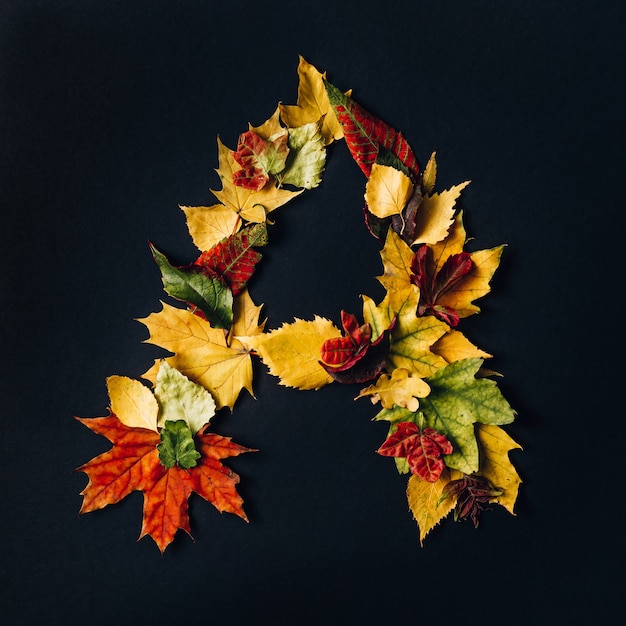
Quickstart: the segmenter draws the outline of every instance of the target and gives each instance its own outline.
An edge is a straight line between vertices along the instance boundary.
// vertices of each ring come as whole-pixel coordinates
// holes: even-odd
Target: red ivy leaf
[[[192,266],[199,268],[206,275],[222,278],[230,288],[234,296],[238,295],[245,287],[262,255],[254,249],[254,246],[262,246],[267,244],[267,231],[264,223],[259,223],[245,228],[225,239],[209,250],[202,253]]]
[[[345,141],[353,157],[365,175],[369,178],[372,166],[378,159],[385,158],[387,151],[395,157],[406,167],[410,175],[417,179],[420,171],[415,155],[403,135],[375,116],[367,111],[355,101],[328,82],[324,81],[330,103],[343,129]]]
[[[426,428],[422,430],[413,422],[400,422],[395,432],[386,439],[377,452],[384,456],[403,457],[407,459],[411,473],[418,475],[425,481],[433,483],[438,480],[445,466],[442,455],[452,453],[453,447],[445,436],[432,428]]]

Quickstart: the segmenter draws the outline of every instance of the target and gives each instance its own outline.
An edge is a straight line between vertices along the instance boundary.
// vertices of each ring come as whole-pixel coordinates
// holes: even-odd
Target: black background
[[[621,250],[624,131],[623,2],[406,0],[396,2],[88,1],[1,1],[0,6],[1,356],[0,531],[2,623],[97,624],[247,623],[272,618],[276,623],[417,624],[605,624],[623,604],[623,515],[623,418],[621,379],[623,257]],[[255,372],[256,401],[244,392],[233,413],[221,411],[213,420],[215,430],[259,451],[232,460],[251,523],[217,511],[195,495],[190,502],[193,539],[180,532],[162,557],[150,537],[137,542],[141,523],[141,493],[98,512],[77,516],[86,476],[73,470],[109,446],[71,417],[107,414],[106,376],[117,374],[139,378],[159,352],[145,343],[147,329],[134,320],[159,309],[164,293],[147,245],[150,239],[175,262],[190,262],[196,253],[177,205],[213,204],[209,188],[218,189],[216,135],[233,147],[240,132],[269,118],[279,101],[295,105],[300,54],[377,115],[405,134],[422,164],[437,150],[440,189],[471,179],[461,202],[476,249],[508,244],[490,294],[480,302],[483,312],[461,325],[467,337],[494,355],[491,365],[505,376],[498,383],[519,416],[507,430],[525,449],[511,454],[523,481],[514,517],[499,506],[483,516],[480,528],[447,520],[419,546],[418,531],[405,502],[406,477],[397,476],[393,462],[374,453],[387,432],[367,401],[354,402],[355,389],[336,385],[311,393],[279,387],[260,365]],[[323,185],[278,210],[271,243],[250,287],[255,302],[263,303],[268,328],[317,313],[337,321],[340,309],[359,311],[359,294],[379,295],[380,258],[360,219],[364,178],[341,143],[331,147]]]

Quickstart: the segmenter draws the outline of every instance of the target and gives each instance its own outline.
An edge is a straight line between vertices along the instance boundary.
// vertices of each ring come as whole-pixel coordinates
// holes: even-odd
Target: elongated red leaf
[[[388,151],[400,161],[415,179],[419,175],[420,169],[413,151],[402,134],[366,110],[354,100],[343,93],[329,82],[324,81],[330,103],[343,129],[345,141],[354,159],[366,176],[370,176],[372,166],[383,152]]]
[[[245,228],[222,241],[208,251],[203,252],[193,265],[200,268],[202,272],[212,276],[217,276],[223,279],[229,285],[234,297],[242,291],[255,270],[256,264],[261,260],[261,254],[253,248],[257,246],[267,245],[267,231],[264,223],[260,223]]]

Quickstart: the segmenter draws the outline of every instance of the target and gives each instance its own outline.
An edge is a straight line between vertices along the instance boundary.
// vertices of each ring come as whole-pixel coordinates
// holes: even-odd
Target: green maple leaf
[[[479,471],[479,450],[474,429],[475,422],[484,424],[501,425],[511,423],[514,419],[516,414],[504,397],[494,381],[484,377],[476,378],[484,359],[476,358],[457,360],[442,368],[431,376],[425,379],[431,388],[431,393],[426,397],[420,399],[420,410],[415,413],[400,407],[382,410],[375,418],[391,421],[393,431],[397,423],[403,421],[412,421],[423,427],[430,427],[445,435],[452,444],[454,449],[453,453],[445,457],[446,465],[467,474]]]
[[[181,301],[186,302],[198,308],[204,314],[211,325],[216,328],[231,329],[233,318],[233,297],[232,290],[222,279],[205,275],[199,271],[177,268],[171,265],[165,255],[159,251],[150,243],[151,252],[161,272],[164,289],[170,296]]]
[[[161,462],[168,469],[177,464],[181,469],[188,469],[196,466],[201,454],[196,450],[191,431],[183,419],[176,421],[166,421],[160,435],[162,443],[157,445],[158,455]]]

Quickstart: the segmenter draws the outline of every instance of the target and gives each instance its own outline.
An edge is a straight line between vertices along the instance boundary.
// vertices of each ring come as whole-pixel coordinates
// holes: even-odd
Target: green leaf
[[[290,184],[300,188],[311,189],[318,186],[321,182],[326,160],[326,153],[324,140],[321,131],[321,121],[289,129],[288,143],[290,150],[289,158],[286,169],[280,175],[280,181],[284,184]]]
[[[220,278],[208,276],[195,269],[187,270],[173,267],[162,253],[150,244],[152,255],[161,272],[164,289],[172,297],[195,306],[204,314],[211,325],[216,328],[231,329],[233,318],[233,295],[229,286]]]
[[[154,394],[159,404],[159,412],[157,425],[163,427],[167,421],[183,421],[194,435],[212,418],[216,410],[216,404],[210,392],[202,386],[191,381],[186,376],[170,365],[165,360],[161,360],[156,378]]]
[[[187,425],[182,419],[177,421],[166,421],[164,426],[161,431],[160,435],[162,443],[157,445],[158,455],[161,462],[168,469],[172,467],[176,464],[183,469],[187,469],[197,466],[197,461],[201,455],[195,448],[191,431]]]
[[[425,419],[424,425],[435,429],[445,435],[451,442],[455,451],[446,458],[446,465],[468,474],[479,470],[479,458],[478,447],[474,430],[474,423],[501,425],[511,423],[515,417],[515,412],[505,399],[494,381],[484,377],[475,378],[483,362],[482,358],[470,358],[453,362],[426,379],[431,388],[429,396],[420,400],[420,407]]]

